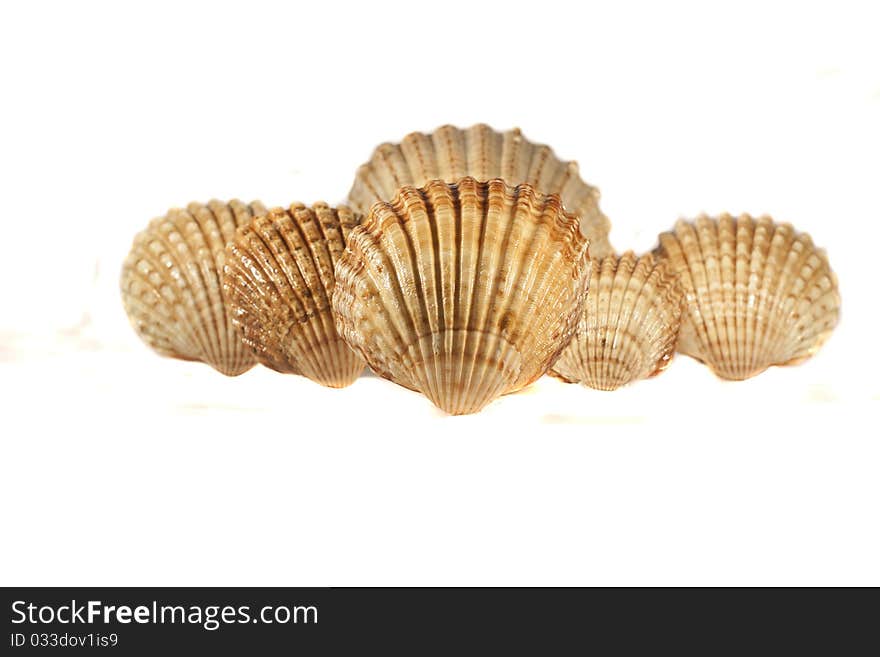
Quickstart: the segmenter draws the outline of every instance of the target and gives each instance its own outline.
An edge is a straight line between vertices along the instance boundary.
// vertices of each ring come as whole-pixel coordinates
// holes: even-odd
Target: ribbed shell
[[[467,177],[456,185],[434,180],[422,188],[402,187],[392,203],[376,203],[363,224],[352,232],[346,252],[337,265],[333,305],[340,334],[379,375],[425,394],[439,407],[452,414],[474,413],[502,394],[522,388],[544,374],[571,337],[582,309],[590,272],[587,240],[580,234],[576,217],[563,212],[559,197],[537,195],[528,184],[512,188],[499,179],[482,183]]]
[[[662,262],[657,263],[651,253],[638,258],[631,250],[620,257],[608,256],[600,262],[595,260],[585,307],[574,336],[553,367],[551,373],[570,383],[580,383],[595,389],[610,391],[637,380],[657,375],[667,367],[675,351],[681,317],[683,295],[677,279]]]
[[[358,223],[358,217],[344,206],[334,209],[323,203],[317,203],[311,208],[298,204],[291,205],[289,210],[278,208],[240,228],[228,248],[223,280],[224,291],[234,324],[261,363],[280,372],[301,374],[327,387],[340,388],[352,384],[364,369],[364,361],[343,342],[336,331],[330,305],[334,281],[334,266],[344,250],[348,234]]]
[[[206,362],[224,374],[234,376],[245,372],[255,364],[255,360],[234,329],[225,309],[220,280],[227,242],[234,236],[237,227],[266,209],[257,201],[249,206],[237,200],[228,203],[212,200],[206,205],[191,202],[186,209],[171,209],[166,216],[152,220],[146,230],[137,235],[122,268],[121,281],[122,300],[131,323],[141,338],[160,354],[180,359]]]
[[[776,224],[767,216],[756,219],[743,214],[737,219],[726,214],[717,219],[702,216],[692,223],[680,219],[673,232],[661,234],[658,251],[679,277],[686,296],[686,307],[678,347],[679,351],[702,360],[720,377],[739,380],[754,376],[772,365],[794,364],[814,354],[828,337],[838,321],[840,301],[836,280],[824,252],[815,248],[809,235],[797,232],[788,224]]]
[[[560,161],[549,146],[529,142],[518,129],[499,132],[484,124],[478,124],[466,129],[446,125],[429,134],[415,132],[405,136],[399,144],[385,143],[377,147],[368,162],[360,167],[349,195],[349,204],[365,215],[375,201],[391,201],[399,188],[405,185],[421,186],[434,178],[452,183],[468,175],[482,181],[500,177],[513,186],[526,182],[538,193],[560,195],[566,211],[581,217],[581,229],[590,240],[590,250],[593,258],[600,258],[613,252],[608,240],[610,223],[599,209],[599,190],[581,180],[576,162]]]

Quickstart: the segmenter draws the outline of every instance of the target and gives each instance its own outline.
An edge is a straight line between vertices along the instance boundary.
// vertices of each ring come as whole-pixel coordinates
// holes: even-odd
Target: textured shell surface
[[[619,256],[609,256],[600,261],[593,260],[591,281],[585,306],[573,338],[553,367],[551,373],[566,381],[601,390],[613,390],[634,381],[656,375],[666,368],[675,352],[682,312],[683,294],[677,278],[664,262],[658,262],[650,253],[638,258],[632,251]]]
[[[673,231],[661,234],[657,253],[668,262],[680,279],[685,295],[685,311],[677,350],[705,362],[719,377],[737,380],[749,378],[774,365],[796,364],[812,356],[827,339],[838,321],[840,304],[837,281],[824,252],[815,248],[809,235],[797,232],[790,224],[776,222],[766,216],[755,219],[746,214],[735,218],[726,214],[716,218],[702,216],[694,221],[679,220]]]
[[[223,288],[233,322],[260,362],[279,372],[301,374],[325,386],[338,388],[353,384],[365,367],[363,360],[342,341],[336,330],[331,311],[335,264],[342,254],[349,233],[359,222],[359,217],[346,207],[332,208],[324,203],[316,203],[310,208],[300,204],[291,205],[289,209],[277,208],[239,228],[234,239],[228,246],[223,278]]]
[[[221,287],[221,274],[225,256],[225,248],[239,226],[266,210],[259,201],[248,205],[236,200],[225,203],[213,199],[208,204],[191,203],[184,209],[172,209],[164,216],[152,220],[146,229],[136,236],[131,249],[123,264],[120,282],[123,304],[130,321],[141,339],[160,354],[181,359],[205,362],[224,374],[234,376],[249,370],[257,361],[242,343],[227,313]]]
[[[337,264],[333,305],[340,335],[362,355],[375,373],[428,396],[432,402],[450,414],[474,413],[499,396],[526,386],[546,372],[570,339],[582,310],[590,275],[588,240],[580,233],[576,216],[565,213],[558,197],[537,194],[530,185],[508,186],[502,179],[483,182],[468,177],[452,184],[437,180],[419,188],[403,186],[393,201],[376,203],[362,225],[352,232],[346,252]]]
[[[466,176],[482,181],[499,178],[514,186],[523,183],[531,185],[538,194],[559,194],[565,210],[580,217],[582,231],[590,241],[591,257],[600,258],[613,252],[608,240],[610,222],[599,209],[599,190],[581,179],[576,162],[561,161],[549,146],[532,142],[525,138],[519,129],[500,132],[483,123],[464,129],[446,125],[429,134],[414,132],[404,137],[400,143],[383,143],[375,149],[369,161],[360,167],[349,195],[349,202],[356,211],[366,214],[375,201],[390,201],[402,186],[422,186],[431,180],[437,179],[452,183]]]

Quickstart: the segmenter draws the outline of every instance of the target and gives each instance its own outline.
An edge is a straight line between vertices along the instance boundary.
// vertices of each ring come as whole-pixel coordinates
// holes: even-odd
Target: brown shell
[[[301,204],[291,205],[289,209],[277,208],[241,227],[228,247],[223,279],[224,291],[234,324],[261,363],[279,372],[301,374],[325,386],[339,388],[352,384],[364,369],[364,361],[344,343],[336,332],[330,304],[334,282],[334,266],[344,250],[348,234],[360,221],[345,205],[335,209],[322,202],[309,208]]]
[[[702,216],[693,222],[680,220],[673,231],[660,235],[659,254],[679,277],[686,296],[686,308],[677,349],[704,362],[721,378],[740,380],[753,376],[773,365],[795,364],[813,355],[829,336],[838,321],[840,301],[836,280],[824,252],[815,248],[809,235],[797,232],[790,224],[778,224],[766,216],[756,219],[744,214],[737,218],[725,214],[716,219]]]
[[[529,185],[509,186],[501,180],[482,182],[466,177],[456,184],[433,180],[422,188],[404,186],[392,202],[375,204],[363,224],[352,232],[346,252],[337,265],[333,305],[339,332],[379,375],[425,394],[439,407],[452,414],[475,413],[500,395],[526,386],[545,373],[572,335],[583,306],[590,273],[587,240],[579,233],[577,217],[564,212],[559,197],[538,195]]]
[[[366,214],[375,201],[391,201],[401,186],[423,186],[430,180],[437,179],[452,183],[468,175],[482,181],[499,178],[511,185],[530,184],[538,194],[559,194],[566,210],[581,218],[581,230],[589,240],[592,258],[600,258],[613,252],[608,240],[610,223],[599,209],[599,190],[581,180],[576,162],[560,161],[549,146],[533,143],[524,137],[519,129],[500,132],[482,123],[466,129],[445,125],[429,134],[414,132],[404,137],[399,144],[385,143],[376,148],[369,161],[360,167],[349,195],[349,203],[356,211]]]
[[[227,204],[213,199],[206,205],[191,202],[186,209],[172,209],[164,216],[152,220],[146,230],[137,235],[122,268],[120,283],[123,303],[130,322],[144,342],[162,355],[181,359],[203,361],[224,374],[234,376],[245,372],[255,364],[253,356],[241,342],[227,314],[222,294],[220,275],[225,257],[225,247],[239,226],[266,209],[258,202],[247,205],[235,199]]]
[[[593,270],[585,307],[574,336],[550,372],[568,382],[577,383],[600,390],[613,390],[634,381],[656,375],[668,366],[675,351],[681,318],[683,294],[677,279],[663,262],[656,262],[651,253],[638,258],[631,250],[621,256],[608,256],[600,262],[593,260]]]

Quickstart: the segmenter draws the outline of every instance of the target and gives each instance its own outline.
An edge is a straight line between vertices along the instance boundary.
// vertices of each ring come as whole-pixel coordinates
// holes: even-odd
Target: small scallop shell
[[[343,252],[349,232],[358,224],[358,217],[343,205],[335,210],[322,202],[310,208],[296,203],[287,210],[277,208],[241,227],[228,247],[223,279],[223,288],[234,324],[261,363],[279,372],[301,374],[325,386],[339,388],[352,384],[364,369],[364,361],[342,341],[335,329],[330,303],[334,281],[334,265]]]
[[[225,248],[238,226],[266,209],[257,201],[248,206],[237,200],[224,203],[214,200],[205,205],[191,202],[186,209],[173,209],[165,216],[152,220],[147,229],[136,236],[130,252],[123,265],[120,282],[124,307],[133,326],[142,340],[162,355],[187,360],[198,360],[209,364],[223,374],[234,376],[245,372],[255,364],[253,356],[242,343],[227,314],[222,294],[220,275],[225,257]]]
[[[581,180],[576,162],[560,161],[549,146],[529,142],[518,129],[499,132],[484,124],[478,124],[466,129],[445,125],[430,134],[415,132],[404,137],[400,144],[385,143],[377,147],[369,161],[360,167],[349,195],[349,202],[356,211],[366,214],[375,201],[391,201],[399,188],[405,185],[422,186],[430,180],[437,179],[452,183],[466,176],[482,181],[501,177],[510,185],[530,184],[538,194],[559,194],[566,210],[580,217],[582,231],[589,240],[592,257],[599,258],[614,252],[607,239],[611,224],[599,209],[599,190]]]
[[[574,337],[553,367],[551,373],[570,383],[580,383],[599,390],[614,390],[631,382],[658,374],[667,367],[674,353],[681,319],[683,294],[677,279],[663,262],[656,262],[651,253],[638,258],[631,250],[620,257],[608,256],[599,263],[595,260],[585,307]]]
[[[530,185],[509,186],[499,179],[483,182],[467,177],[455,184],[432,180],[424,188],[402,187],[393,202],[376,202],[363,224],[352,232],[345,254],[337,264],[333,305],[339,332],[379,375],[427,395],[436,405],[451,414],[475,413],[500,395],[520,389],[544,374],[570,339],[582,310],[590,272],[587,242],[578,229],[577,217],[564,212],[559,197],[536,194]]]
[[[694,222],[678,221],[673,232],[661,234],[658,252],[678,275],[685,293],[685,309],[678,350],[703,361],[720,377],[737,380],[749,378],[774,365],[795,364],[813,355],[829,336],[838,321],[840,301],[836,280],[824,252],[815,248],[809,235],[797,232],[788,224],[776,224],[767,216],[756,219],[744,214],[737,219],[725,214],[717,219],[701,216]]]

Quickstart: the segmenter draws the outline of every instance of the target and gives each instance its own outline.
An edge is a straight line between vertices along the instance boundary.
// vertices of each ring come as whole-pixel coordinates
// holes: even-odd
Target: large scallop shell
[[[593,260],[591,281],[584,310],[573,338],[553,367],[551,373],[566,381],[602,390],[614,390],[631,382],[658,374],[667,367],[675,351],[681,318],[683,294],[677,279],[664,262],[656,262],[651,253],[638,258],[631,250],[620,257],[610,255],[601,261]]]
[[[266,209],[258,202],[247,205],[237,200],[228,203],[212,200],[206,205],[191,202],[186,209],[172,209],[164,216],[152,220],[146,230],[137,235],[122,268],[121,289],[124,307],[133,326],[141,338],[160,354],[180,359],[206,362],[224,374],[234,376],[245,372],[255,364],[255,358],[242,343],[226,312],[221,289],[220,275],[225,257],[225,245],[233,236],[237,227]]]
[[[436,178],[452,183],[468,175],[482,181],[501,177],[510,185],[528,183],[540,194],[559,194],[566,210],[581,218],[581,229],[589,239],[592,257],[599,258],[614,252],[607,239],[611,224],[599,209],[599,190],[581,180],[576,162],[560,161],[549,146],[529,142],[518,129],[499,132],[484,124],[478,124],[466,129],[445,125],[429,134],[415,132],[405,136],[399,144],[385,143],[376,148],[369,161],[360,167],[349,195],[349,204],[365,215],[375,201],[391,201],[400,187],[407,185],[419,187]]]
[[[402,187],[393,202],[376,203],[362,225],[353,231],[345,253],[337,265],[333,305],[339,332],[352,347],[358,350],[377,374],[422,393],[451,415],[477,412],[499,395],[525,387],[545,373],[570,339],[581,312],[589,280],[588,242],[580,233],[576,216],[564,212],[559,197],[538,195],[528,184],[512,187],[497,179],[483,183],[467,177],[455,184],[432,180],[424,188]]]
[[[749,378],[774,365],[795,364],[813,355],[828,337],[838,321],[840,300],[836,280],[824,252],[815,248],[809,235],[796,232],[790,224],[776,224],[767,216],[756,219],[744,214],[737,219],[725,214],[717,219],[701,216],[694,222],[678,221],[673,232],[660,235],[658,251],[679,277],[685,294],[685,309],[678,350],[703,361],[720,377],[737,380]]]
[[[364,369],[364,361],[343,342],[336,331],[330,305],[334,281],[334,265],[343,252],[349,232],[359,223],[357,216],[344,206],[334,209],[323,203],[317,203],[311,208],[298,204],[291,205],[289,210],[277,208],[241,227],[228,247],[223,284],[233,323],[261,363],[280,372],[301,374],[327,387],[341,388],[353,383]]]

